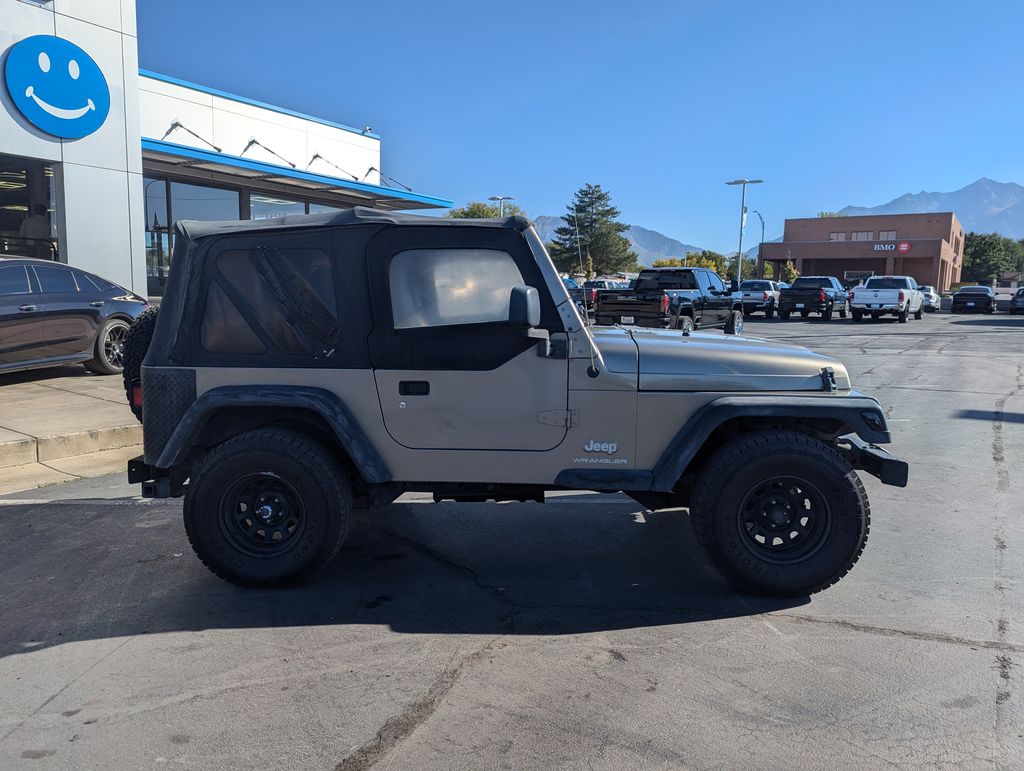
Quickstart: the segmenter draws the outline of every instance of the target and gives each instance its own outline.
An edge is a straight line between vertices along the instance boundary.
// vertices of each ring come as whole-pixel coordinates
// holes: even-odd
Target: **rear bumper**
[[[824,304],[818,301],[800,303],[794,302],[780,302],[778,308],[780,312],[806,311],[807,312],[821,313],[829,304]]]
[[[883,484],[901,487],[907,487],[909,468],[907,462],[897,458],[887,451],[861,439],[853,434],[840,437],[840,442],[850,445],[849,449],[841,448],[853,467],[866,472],[878,478]]]
[[[185,483],[187,476],[184,472],[174,469],[156,469],[145,462],[144,456],[139,456],[128,461],[127,468],[128,480],[130,484],[141,484],[141,498],[162,498],[179,497],[184,494]]]
[[[900,304],[882,304],[860,303],[855,303],[851,305],[851,309],[864,312],[881,313],[897,313],[901,308]]]
[[[672,318],[669,316],[645,317],[639,316],[634,316],[632,321],[626,325],[650,328],[659,328],[666,329],[672,327]],[[599,311],[595,313],[595,324],[599,326],[610,326],[623,323],[621,320],[624,316],[628,317],[630,314],[607,314]]]

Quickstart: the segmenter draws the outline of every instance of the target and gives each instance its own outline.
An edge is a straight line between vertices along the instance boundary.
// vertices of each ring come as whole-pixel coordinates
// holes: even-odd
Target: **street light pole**
[[[741,280],[743,254],[742,250],[743,232],[746,217],[745,194],[747,184],[758,184],[764,181],[760,179],[737,179],[724,183],[728,185],[742,185],[741,200],[741,212],[739,236],[739,244],[737,256],[737,267],[736,280],[738,284]]]
[[[761,239],[758,248],[758,262],[763,272],[762,249],[765,236],[765,222],[760,212],[756,210],[752,210],[759,218],[761,225]],[[759,278],[763,278],[762,274]]]
[[[514,196],[506,196],[497,195],[493,196],[489,196],[489,200],[493,201],[497,201],[499,204],[499,216],[502,217],[504,216],[504,202],[507,200],[515,200]]]

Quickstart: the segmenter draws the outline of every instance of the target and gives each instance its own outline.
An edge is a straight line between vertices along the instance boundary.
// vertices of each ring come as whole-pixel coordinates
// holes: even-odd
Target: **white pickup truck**
[[[850,304],[854,321],[861,321],[866,314],[875,319],[885,315],[894,315],[900,323],[906,323],[911,314],[916,319],[922,319],[923,313],[924,295],[915,279],[909,276],[871,276],[863,285],[850,290]]]

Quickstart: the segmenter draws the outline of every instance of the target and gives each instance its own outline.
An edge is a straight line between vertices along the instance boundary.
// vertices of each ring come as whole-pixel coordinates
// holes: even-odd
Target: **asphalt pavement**
[[[897,765],[1020,766],[1024,757],[1024,551],[1024,466],[1024,318],[940,316],[909,322],[748,321],[746,333],[807,345],[845,361],[857,388],[881,399],[896,434],[891,450],[911,463],[910,485],[899,490],[865,478],[872,505],[872,529],[863,559],[841,583],[811,598],[775,602],[735,594],[703,561],[683,511],[646,512],[625,496],[565,492],[541,504],[434,504],[418,495],[360,519],[338,560],[311,586],[275,591],[240,590],[213,577],[193,556],[181,527],[180,501],[141,501],[119,475],[78,481],[0,499],[0,768],[241,767],[319,768],[678,767],[869,768]]]

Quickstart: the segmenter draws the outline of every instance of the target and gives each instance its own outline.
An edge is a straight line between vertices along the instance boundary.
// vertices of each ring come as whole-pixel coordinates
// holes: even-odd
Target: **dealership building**
[[[353,128],[205,86],[138,69],[135,0],[0,0],[0,256],[30,256],[56,260],[92,271],[145,295],[161,295],[173,247],[173,222],[180,219],[259,219],[361,206],[397,210],[451,207],[449,200],[412,191],[381,172],[381,138],[369,128]]]
[[[965,233],[955,214],[950,212],[786,219],[782,242],[762,243],[758,269],[762,276],[766,262],[772,264],[775,276],[781,275],[781,267],[791,259],[800,275],[832,275],[849,282],[873,275],[911,275],[920,285],[932,285],[939,291],[945,291],[960,280]]]

